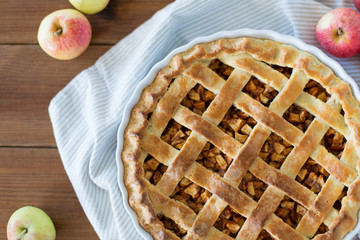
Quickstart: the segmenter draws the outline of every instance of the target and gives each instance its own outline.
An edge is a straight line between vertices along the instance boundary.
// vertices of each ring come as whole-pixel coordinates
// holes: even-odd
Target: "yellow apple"
[[[49,216],[45,212],[38,208],[31,206],[25,206],[15,211],[10,218],[7,227],[7,236],[8,240],[55,240],[56,236],[56,231],[53,223]]]
[[[69,0],[69,1],[75,8],[84,13],[89,15],[97,13],[101,11],[108,5],[109,1],[110,0]]]

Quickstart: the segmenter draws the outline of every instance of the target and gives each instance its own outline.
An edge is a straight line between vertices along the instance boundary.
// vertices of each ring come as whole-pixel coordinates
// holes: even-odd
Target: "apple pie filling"
[[[161,139],[172,146],[179,150],[180,150],[185,143],[187,139],[190,135],[192,131],[188,129],[177,122],[175,120],[171,119],[167,125],[164,131],[161,136]]]
[[[281,137],[275,134],[276,133],[271,133],[263,145],[261,151],[260,150],[259,157],[261,158],[271,166],[279,170],[282,164],[293,148],[294,147]]]
[[[343,135],[332,128],[330,128],[326,133],[322,140],[320,144],[322,144],[328,151],[329,152],[336,156],[340,159],[341,157],[347,141],[345,137]]]
[[[154,185],[156,185],[160,180],[162,176],[166,171],[168,167],[161,163],[150,155],[148,155],[145,160],[143,165],[144,171],[144,175],[147,180]]]
[[[257,123],[257,121],[252,118],[252,117],[238,109],[233,106],[232,106],[225,115],[218,127],[227,134],[239,141],[241,143],[245,143],[245,142],[253,129]]]
[[[190,90],[190,91],[182,101],[181,104],[186,107],[193,111],[195,113],[199,115],[202,115],[215,97],[215,94],[210,91],[206,89],[201,85],[197,84],[194,88]]]
[[[278,71],[283,74],[288,78],[290,78],[290,77],[292,73],[293,69],[288,67],[276,65],[270,65],[272,68]]]
[[[317,231],[314,236],[316,236],[316,235],[325,233],[329,231],[329,229],[323,222],[319,227]]]
[[[231,207],[227,206],[222,212],[214,224],[214,227],[221,231],[222,232],[234,238],[235,238],[237,234],[243,225],[246,219],[241,215],[231,208]]]
[[[277,91],[270,86],[262,82],[252,75],[250,79],[244,88],[243,91],[244,92],[262,104],[266,106],[269,106],[278,93]]]
[[[213,59],[208,66],[209,68],[215,72],[222,78],[226,81],[231,74],[234,69],[234,68],[231,67],[225,64],[219,60],[217,59]]]
[[[331,96],[324,87],[322,87],[319,83],[314,80],[310,80],[305,87],[304,91],[317,98],[324,102],[326,102],[330,97]]]
[[[233,159],[228,156],[222,152],[217,148],[209,142],[208,141],[197,158],[196,161],[208,169],[218,174],[222,177],[223,177]]]
[[[294,104],[292,104],[285,112],[283,115],[283,118],[304,132],[305,132],[313,120],[314,118],[314,116],[305,109],[301,107]]]
[[[273,240],[273,239],[269,233],[265,230],[263,229],[260,233],[257,239],[258,240]]]
[[[293,200],[289,197],[288,196],[284,196],[284,197],[280,204],[275,212],[276,215],[293,228],[295,229],[298,224],[307,211],[307,209],[300,204]]]
[[[248,171],[243,178],[239,186],[239,189],[245,193],[251,198],[256,201],[260,201],[259,200],[266,189],[268,185],[256,177]]]
[[[180,226],[174,221],[172,219],[168,218],[163,215],[157,215],[157,218],[163,223],[165,228],[175,233],[179,238],[183,238],[186,235],[187,231]]]
[[[197,213],[200,211],[206,202],[211,196],[212,194],[208,191],[203,188],[192,182],[188,179],[184,177],[179,183],[173,192],[170,196],[172,198],[183,203],[188,206]]]
[[[312,191],[317,194],[321,191],[322,187],[325,185],[326,181],[329,176],[329,174],[323,167],[316,163],[313,159],[309,158],[301,169],[296,177],[296,180],[300,183],[305,186]]]

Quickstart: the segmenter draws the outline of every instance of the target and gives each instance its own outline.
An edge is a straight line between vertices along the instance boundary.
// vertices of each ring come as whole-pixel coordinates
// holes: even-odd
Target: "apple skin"
[[[360,0],[353,0],[354,6],[355,4],[356,9],[360,11]]]
[[[350,57],[355,55],[360,52],[360,13],[359,13],[353,9],[347,8],[337,8],[324,15],[319,21],[316,27],[316,36],[319,42],[324,49],[328,52],[336,57],[343,58]]]
[[[101,11],[108,5],[109,1],[110,0],[69,0],[70,3],[78,10],[86,14],[90,14],[89,15],[97,13]]]
[[[79,56],[86,50],[90,43],[92,33],[90,24],[87,18],[83,14],[76,10],[72,9],[63,9],[54,12],[45,17],[40,24],[38,32],[38,41],[41,48],[49,55],[57,59],[64,60],[72,59]]]
[[[49,216],[45,212],[38,208],[31,206],[25,206],[15,211],[10,218],[7,227],[7,234],[8,240],[17,240],[19,236],[24,229],[28,230],[22,235],[21,240],[54,240],[56,236],[56,231],[53,223]]]

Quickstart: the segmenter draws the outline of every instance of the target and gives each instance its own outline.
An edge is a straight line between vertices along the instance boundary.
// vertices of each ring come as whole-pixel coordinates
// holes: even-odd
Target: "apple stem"
[[[56,37],[60,36],[60,35],[62,32],[62,28],[60,28],[54,33],[54,37],[55,35]]]
[[[17,239],[17,240],[21,240],[22,236],[26,233],[27,233],[27,229],[25,227],[23,230],[19,235]]]
[[[337,30],[338,36],[344,35],[342,34],[344,33],[342,28],[340,27],[339,26]]]

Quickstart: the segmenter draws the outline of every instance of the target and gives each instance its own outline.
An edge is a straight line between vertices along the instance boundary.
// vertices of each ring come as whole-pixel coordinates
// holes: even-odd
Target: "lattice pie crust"
[[[213,42],[200,44],[173,57],[169,64],[158,73],[153,83],[144,90],[138,103],[133,109],[129,123],[125,131],[122,157],[125,168],[124,180],[129,194],[129,203],[137,214],[140,224],[156,239],[293,239],[340,239],[355,226],[360,205],[360,193],[358,164],[360,136],[359,103],[353,96],[349,85],[334,75],[332,71],[312,55],[288,45],[270,40],[249,38],[221,39]]]

